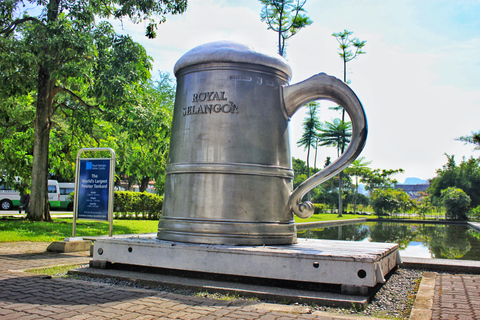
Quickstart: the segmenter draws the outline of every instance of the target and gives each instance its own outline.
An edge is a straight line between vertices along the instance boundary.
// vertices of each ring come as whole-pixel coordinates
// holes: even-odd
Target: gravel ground
[[[346,309],[342,308],[315,307],[316,310],[339,313],[379,317],[385,317],[397,319],[408,319],[416,296],[423,272],[422,270],[412,269],[398,268],[390,277],[387,281],[374,296],[371,302],[365,310]]]
[[[387,281],[377,292],[373,297],[371,302],[365,310],[359,310],[344,308],[336,308],[320,306],[313,306],[314,310],[354,315],[381,317],[393,319],[408,319],[410,314],[421,279],[423,271],[416,269],[411,269],[399,268],[393,272]],[[177,289],[165,286],[146,286],[137,284],[132,282],[122,281],[115,279],[103,279],[75,276],[75,278],[81,280],[99,282],[111,285],[132,287],[171,292],[186,295],[202,296],[216,299],[242,299],[241,297],[233,296],[228,297],[218,294],[208,294],[204,292],[199,292],[191,290]],[[266,302],[275,302],[273,301],[263,301]]]

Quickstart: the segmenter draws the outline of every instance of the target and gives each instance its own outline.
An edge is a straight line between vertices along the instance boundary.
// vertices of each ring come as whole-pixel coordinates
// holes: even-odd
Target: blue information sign
[[[108,216],[110,181],[110,159],[80,159],[80,165],[78,187],[78,198],[77,219],[98,220],[102,220],[109,221]]]

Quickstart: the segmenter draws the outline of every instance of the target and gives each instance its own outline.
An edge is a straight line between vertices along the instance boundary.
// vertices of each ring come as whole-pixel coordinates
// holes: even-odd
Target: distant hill
[[[427,182],[428,181],[424,180],[414,177],[408,177],[410,178],[406,178],[404,184],[416,185],[417,184],[426,184]]]

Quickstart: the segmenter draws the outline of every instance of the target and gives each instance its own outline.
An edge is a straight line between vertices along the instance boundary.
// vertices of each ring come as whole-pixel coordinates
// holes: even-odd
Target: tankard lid
[[[290,79],[292,75],[292,72],[290,67],[284,58],[279,55],[276,56],[260,52],[247,45],[231,41],[217,41],[198,46],[190,50],[179,59],[175,65],[174,70],[175,75],[180,70],[186,67],[198,64],[219,62],[246,63],[265,66],[277,69],[287,74]]]

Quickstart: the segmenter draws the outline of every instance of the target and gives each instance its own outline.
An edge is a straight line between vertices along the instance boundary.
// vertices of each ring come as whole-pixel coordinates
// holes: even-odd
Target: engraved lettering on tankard
[[[283,58],[260,53],[245,45],[227,41],[220,41],[199,46],[186,53],[175,65],[177,84],[169,157],[166,176],[163,213],[159,223],[158,239],[198,243],[236,245],[291,244],[296,242],[296,230],[293,214],[304,218],[313,215],[313,204],[300,201],[308,191],[337,174],[351,163],[363,149],[367,134],[367,125],[363,107],[354,92],[342,81],[324,74],[318,74],[298,84],[290,85],[291,69]],[[293,191],[293,174],[289,141],[289,120],[298,109],[309,101],[326,99],[337,103],[345,108],[352,122],[352,139],[346,151],[333,163],[308,179]]]

